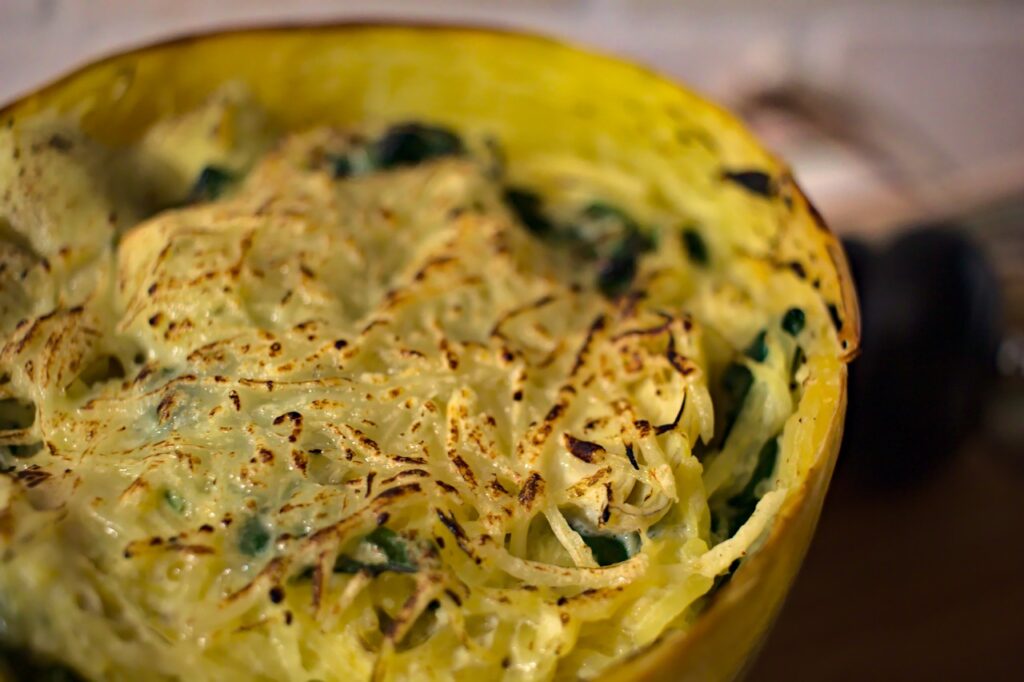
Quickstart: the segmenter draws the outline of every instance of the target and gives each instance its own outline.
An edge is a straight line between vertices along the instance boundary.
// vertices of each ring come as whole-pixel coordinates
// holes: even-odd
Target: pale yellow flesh
[[[228,201],[164,215],[131,231],[134,214],[176,195],[206,162],[247,169],[270,126],[251,119],[247,105],[229,116],[245,135],[224,134],[224,115],[199,114],[154,128],[131,150],[112,152],[106,170],[123,197],[73,183],[40,197],[42,220],[23,204],[8,207],[8,223],[53,263],[31,288],[45,295],[15,300],[3,321],[12,341],[5,353],[13,393],[41,406],[33,434],[44,428],[58,452],[37,454],[58,474],[24,492],[8,484],[13,506],[56,507],[16,515],[25,530],[44,524],[27,542],[18,569],[2,573],[7,594],[27,595],[10,612],[28,620],[18,636],[98,677],[131,679],[142,670],[199,679],[348,679],[375,671],[382,678],[504,675],[509,679],[588,676],[694,618],[713,578],[754,545],[809,465],[802,440],[819,437],[795,415],[837,368],[836,336],[818,289],[772,258],[744,257],[707,230],[715,264],[707,273],[686,261],[679,230],[697,220],[612,163],[559,152],[512,158],[506,180],[540,189],[557,207],[597,198],[622,204],[659,234],[660,249],[644,259],[640,279],[651,295],[637,310],[625,311],[592,290],[593,275],[513,223],[483,165],[457,160],[342,183],[298,161],[321,133],[292,142],[261,164]],[[670,502],[674,533],[644,540],[639,554],[624,564],[595,569],[589,552],[564,524],[567,504],[595,524],[608,502],[605,481],[616,499],[642,481]],[[387,526],[447,541],[431,571],[368,580],[344,575],[326,579],[315,611],[311,583],[288,578],[357,544],[387,510]],[[754,364],[756,408],[742,414],[731,448],[699,465],[690,448],[711,428],[707,383],[756,333],[768,327],[769,360]],[[780,466],[756,514],[734,538],[708,550],[707,495],[737,487],[762,442],[782,431]],[[396,653],[380,632],[377,605],[398,619],[411,594],[441,603],[425,642]],[[630,345],[615,333],[659,324],[654,309],[669,309],[680,349],[697,371],[683,379],[664,360],[664,340]],[[72,359],[112,353],[136,377],[135,354],[158,372],[141,381],[85,386]],[[599,314],[610,322],[593,343],[594,381],[581,376],[564,415],[537,441],[551,407],[562,402],[579,351]],[[67,162],[67,153],[46,143],[60,123],[37,119],[10,137],[42,169]],[[238,526],[256,515],[290,537],[255,558],[238,551]],[[806,309],[809,322],[800,339],[810,360],[789,389],[792,340],[777,328],[785,309]],[[427,471],[419,491],[377,502],[366,483],[416,469]],[[601,443],[607,463],[584,464],[566,452],[564,432]],[[609,529],[642,531],[670,512],[650,494],[656,515],[608,518]],[[16,320],[85,302],[87,308],[46,319],[28,343]],[[677,429],[645,437],[636,422],[670,422],[684,391],[690,400]],[[62,253],[70,213],[97,234]],[[462,550],[435,512],[454,513],[472,541]],[[502,316],[549,296],[554,299],[494,335]],[[736,206],[786,208],[726,185]],[[645,442],[640,474],[627,464],[622,445]],[[523,503],[517,496],[536,472],[546,484],[537,499]],[[56,361],[48,379],[25,371],[25,361]],[[60,353],[44,347],[50,327],[62,333]],[[117,248],[94,238],[131,230]],[[77,466],[67,476],[57,466],[65,451]],[[588,587],[603,590],[596,596],[558,601]],[[74,162],[103,166],[99,150]],[[285,598],[273,604],[267,592],[280,583]],[[41,609],[32,589],[55,594]],[[617,392],[632,408],[613,408]],[[537,536],[533,516],[549,528]],[[629,353],[649,359],[639,369]],[[470,126],[467,140],[486,137]]]

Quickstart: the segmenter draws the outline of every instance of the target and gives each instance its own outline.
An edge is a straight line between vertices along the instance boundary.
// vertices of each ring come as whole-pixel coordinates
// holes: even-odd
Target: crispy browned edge
[[[681,660],[710,633],[722,627],[721,623],[728,617],[742,591],[757,588],[759,568],[771,561],[773,552],[795,529],[797,522],[811,523],[811,533],[818,514],[800,514],[802,504],[820,486],[827,486],[836,460],[828,451],[841,438],[847,378],[844,371],[840,391],[841,399],[829,431],[831,440],[821,444],[814,462],[798,490],[786,502],[764,543],[756,553],[744,561],[743,569],[715,595],[709,607],[688,631],[664,637],[620,664],[636,674],[637,679],[653,678],[662,665]],[[58,89],[84,71],[121,57],[142,53],[151,49],[196,42],[211,38],[236,34],[273,34],[295,30],[315,30],[332,31],[390,27],[429,31],[440,30],[493,35],[512,35],[568,47],[578,51],[617,60],[653,77],[677,87],[684,87],[656,69],[605,52],[530,30],[507,26],[488,26],[456,22],[405,21],[362,18],[342,21],[282,21],[238,27],[217,27],[146,42],[85,61],[29,92],[23,93],[0,108],[0,118],[8,117],[21,102],[40,97]],[[825,245],[839,278],[844,323],[838,334],[842,350],[838,358],[845,363],[852,361],[860,352],[861,321],[858,301],[847,258],[838,239],[831,231],[823,217],[796,181],[791,179],[792,186],[825,240]],[[718,110],[731,125],[742,127],[738,117],[717,103],[704,99],[706,105]],[[786,168],[785,164],[773,154],[773,160],[779,168]],[[647,665],[635,666],[642,658],[648,658]],[[817,500],[819,506],[824,495],[823,490]]]

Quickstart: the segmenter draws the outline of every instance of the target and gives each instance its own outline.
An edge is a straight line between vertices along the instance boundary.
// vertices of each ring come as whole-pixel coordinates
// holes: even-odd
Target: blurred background
[[[254,0],[0,0],[0,102],[5,102],[77,65],[115,50],[189,32],[274,22],[366,18],[449,20],[530,28],[614,51],[654,66],[730,107],[792,165],[799,180],[848,247],[864,311],[864,352],[853,367],[846,441],[813,547],[780,620],[750,675],[754,680],[1024,680],[1024,169],[1024,3],[989,0],[576,0],[349,2]]]

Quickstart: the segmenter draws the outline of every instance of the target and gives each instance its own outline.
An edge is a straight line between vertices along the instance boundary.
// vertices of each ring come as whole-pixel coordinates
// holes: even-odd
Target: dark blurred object
[[[908,230],[886,244],[876,246],[850,238],[845,244],[861,300],[863,354],[851,367],[849,403],[844,448],[839,465],[872,486],[897,487],[916,482],[954,454],[981,419],[996,376],[996,359],[1002,335],[1000,282],[980,247],[960,229],[950,225],[929,225]]]

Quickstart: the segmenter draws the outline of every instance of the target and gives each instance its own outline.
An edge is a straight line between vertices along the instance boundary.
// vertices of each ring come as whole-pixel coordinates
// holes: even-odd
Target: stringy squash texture
[[[0,635],[8,647],[50,659],[90,680],[265,680],[590,679],[673,630],[688,628],[746,553],[757,547],[800,474],[796,408],[818,378],[837,371],[837,302],[822,294],[810,263],[763,255],[765,242],[782,243],[793,203],[803,201],[787,177],[771,169],[718,167],[706,178],[748,223],[743,238],[669,207],[638,177],[575,158],[506,159],[500,138],[422,121],[367,121],[362,126],[279,133],[242,88],[227,85],[198,110],[157,123],[130,147],[107,147],[81,134],[73,121],[43,114],[0,130]]]

